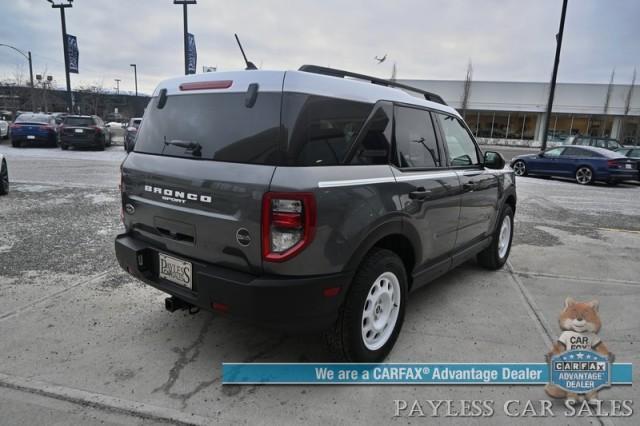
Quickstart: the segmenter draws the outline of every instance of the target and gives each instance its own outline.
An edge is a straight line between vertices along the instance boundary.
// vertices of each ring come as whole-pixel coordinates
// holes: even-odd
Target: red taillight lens
[[[269,192],[264,194],[262,209],[262,247],[263,257],[265,261],[280,262],[286,260],[296,255],[311,243],[315,234],[316,218],[316,207],[315,198],[312,193],[283,193]]]
[[[101,134],[102,133],[102,129],[101,131],[100,127],[93,125],[95,126],[91,126],[92,130],[93,128],[97,134]]]
[[[616,160],[608,160],[607,163],[608,168],[619,168],[619,165]]]
[[[22,127],[18,124],[11,124],[10,127],[12,129],[16,129]]]

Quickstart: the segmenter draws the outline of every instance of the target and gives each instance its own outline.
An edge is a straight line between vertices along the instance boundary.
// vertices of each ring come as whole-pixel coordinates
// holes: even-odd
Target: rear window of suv
[[[65,126],[76,126],[80,127],[87,126],[91,126],[95,123],[91,117],[66,117],[63,122]]]
[[[142,120],[135,144],[135,152],[176,157],[259,164],[277,164],[280,133],[280,106],[282,94],[278,92],[259,92],[254,105],[250,108],[245,105],[246,93],[193,94],[168,96],[165,105],[159,110],[157,96],[152,99]],[[200,149],[185,148],[184,146],[196,144]]]

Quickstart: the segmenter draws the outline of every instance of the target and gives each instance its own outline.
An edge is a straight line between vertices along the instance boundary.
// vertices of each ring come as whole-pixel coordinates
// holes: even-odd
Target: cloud
[[[202,65],[216,66],[220,69],[238,69],[244,66],[233,36],[234,31],[239,34],[249,58],[259,66],[271,69],[294,69],[305,63],[326,65],[389,78],[393,63],[397,62],[398,78],[433,79],[463,79],[469,58],[473,61],[475,80],[548,81],[552,68],[561,4],[558,0],[541,0],[534,2],[491,0],[399,0],[392,2],[353,0],[244,1],[200,0],[197,5],[189,7],[189,30],[196,35],[199,70]],[[67,32],[77,36],[80,50],[80,74],[71,76],[73,86],[98,83],[110,88],[119,77],[122,90],[133,90],[133,73],[129,63],[138,63],[139,90],[150,93],[161,79],[183,73],[182,8],[167,0],[76,0],[67,13]],[[559,81],[607,82],[611,70],[615,65],[617,83],[628,83],[633,68],[640,62],[640,28],[635,21],[640,14],[640,3],[633,0],[610,2],[585,0],[569,4],[559,76]],[[61,87],[65,84],[59,12],[43,0],[15,0],[4,4],[0,25],[0,41],[33,52],[35,73],[47,70]],[[24,59],[3,47],[0,51],[0,78],[11,78],[18,68],[25,70]],[[372,57],[385,54],[389,56],[385,63],[378,66]]]

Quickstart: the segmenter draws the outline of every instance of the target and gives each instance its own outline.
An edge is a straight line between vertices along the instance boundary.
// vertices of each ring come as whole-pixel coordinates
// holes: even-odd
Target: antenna
[[[244,60],[246,64],[246,70],[255,70],[258,68],[250,61],[248,61],[240,41],[237,35],[238,34],[234,34],[235,38],[243,56]]]

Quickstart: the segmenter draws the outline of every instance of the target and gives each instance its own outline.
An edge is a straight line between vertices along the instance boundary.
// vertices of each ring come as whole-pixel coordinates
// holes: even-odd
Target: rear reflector
[[[341,288],[339,287],[333,287],[329,288],[325,288],[323,291],[323,295],[326,297],[333,297],[337,296],[340,292]]]
[[[227,313],[229,310],[229,306],[225,304],[217,302],[213,302],[211,305],[214,310],[218,312],[225,313]]]
[[[221,80],[219,81],[208,81],[196,82],[182,83],[179,87],[181,91],[199,90],[216,89],[224,89],[228,88],[232,86],[233,82],[232,80]]]

